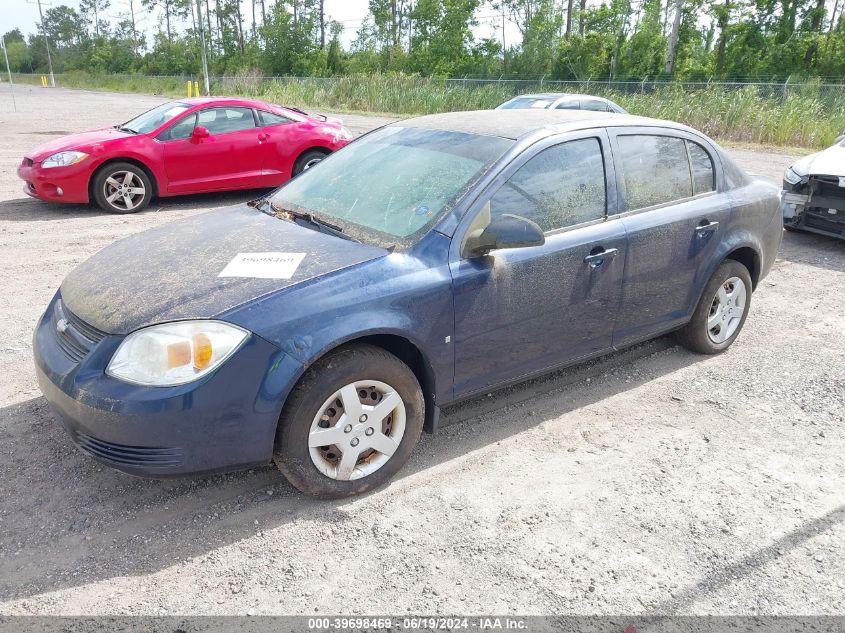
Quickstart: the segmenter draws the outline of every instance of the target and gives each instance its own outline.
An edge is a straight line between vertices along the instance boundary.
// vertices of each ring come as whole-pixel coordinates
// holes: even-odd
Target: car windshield
[[[499,106],[499,109],[524,109],[533,108],[542,109],[549,108],[555,100],[555,98],[547,97],[518,97]]]
[[[505,138],[431,129],[395,127],[386,127],[361,138],[295,178],[273,195],[272,202],[277,208],[306,213],[339,226],[353,238],[386,247],[410,245],[444,216],[453,205],[514,142]]]
[[[152,132],[181,114],[191,107],[189,104],[177,102],[168,102],[148,111],[121,125],[118,127],[137,133],[143,134]]]

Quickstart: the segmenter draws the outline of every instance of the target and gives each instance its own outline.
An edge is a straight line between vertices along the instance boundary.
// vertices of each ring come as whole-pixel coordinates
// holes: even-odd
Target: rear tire
[[[339,349],[316,362],[305,374],[293,390],[285,403],[276,434],[274,462],[290,482],[303,493],[322,499],[334,499],[356,495],[377,487],[391,479],[407,461],[419,439],[423,426],[425,405],[421,388],[412,370],[399,359],[381,348],[360,344]]]
[[[320,150],[308,150],[299,157],[296,161],[293,168],[292,176],[296,176],[306,170],[312,167],[324,159],[325,159],[328,153]]]
[[[740,262],[725,259],[715,271],[706,285],[691,320],[682,328],[676,332],[676,337],[681,345],[692,351],[703,354],[715,354],[725,351],[736,339],[742,329],[750,308],[752,284],[749,272]]]
[[[139,212],[147,207],[152,197],[152,183],[144,170],[131,163],[118,162],[109,164],[99,170],[93,180],[92,187],[95,200],[102,209],[108,212],[120,214],[126,214]]]

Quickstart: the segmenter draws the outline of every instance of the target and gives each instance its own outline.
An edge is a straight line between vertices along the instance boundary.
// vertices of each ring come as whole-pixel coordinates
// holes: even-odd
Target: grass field
[[[589,92],[613,99],[632,113],[682,122],[720,140],[791,147],[818,148],[830,145],[845,129],[845,92],[823,90],[818,86],[791,87],[786,94],[768,94],[753,86],[730,89],[706,86],[693,90],[671,84],[644,92],[621,92],[596,82],[588,87]],[[256,76],[222,78],[211,83],[212,93],[262,97],[273,102],[309,108],[404,115],[491,108],[519,93],[541,88],[508,83],[459,83],[429,78],[389,75],[329,78],[264,78]],[[63,87],[110,91],[161,94],[177,97],[187,94],[186,80],[178,77],[155,77],[120,75],[97,76],[84,73],[68,73],[57,76],[57,83]],[[18,76],[18,81],[39,84],[39,76]]]

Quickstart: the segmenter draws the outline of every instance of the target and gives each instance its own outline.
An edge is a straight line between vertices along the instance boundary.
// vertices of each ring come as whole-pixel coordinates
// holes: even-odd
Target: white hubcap
[[[137,175],[128,171],[117,171],[110,175],[106,180],[104,186],[104,192],[107,202],[117,209],[124,210],[131,210],[137,207],[143,201],[145,194],[145,188],[143,183]]]
[[[368,476],[386,464],[398,448],[404,434],[406,419],[404,401],[391,386],[379,381],[363,380],[342,387],[324,402],[312,422],[309,434],[309,452],[313,463],[321,473],[335,480],[353,480]]]
[[[739,277],[731,277],[723,283],[717,292],[712,302],[707,321],[707,326],[709,337],[716,344],[722,343],[728,339],[735,333],[741,322],[746,307],[747,291],[744,283]]]

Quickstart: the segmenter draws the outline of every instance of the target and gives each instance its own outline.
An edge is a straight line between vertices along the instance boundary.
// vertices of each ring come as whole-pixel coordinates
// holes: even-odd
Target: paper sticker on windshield
[[[838,180],[839,180],[838,185],[839,183],[839,187],[845,187],[845,177],[840,176]]]
[[[304,257],[306,253],[264,252],[257,253],[238,253],[219,274],[218,277],[241,277],[271,279],[289,279],[293,276]]]

